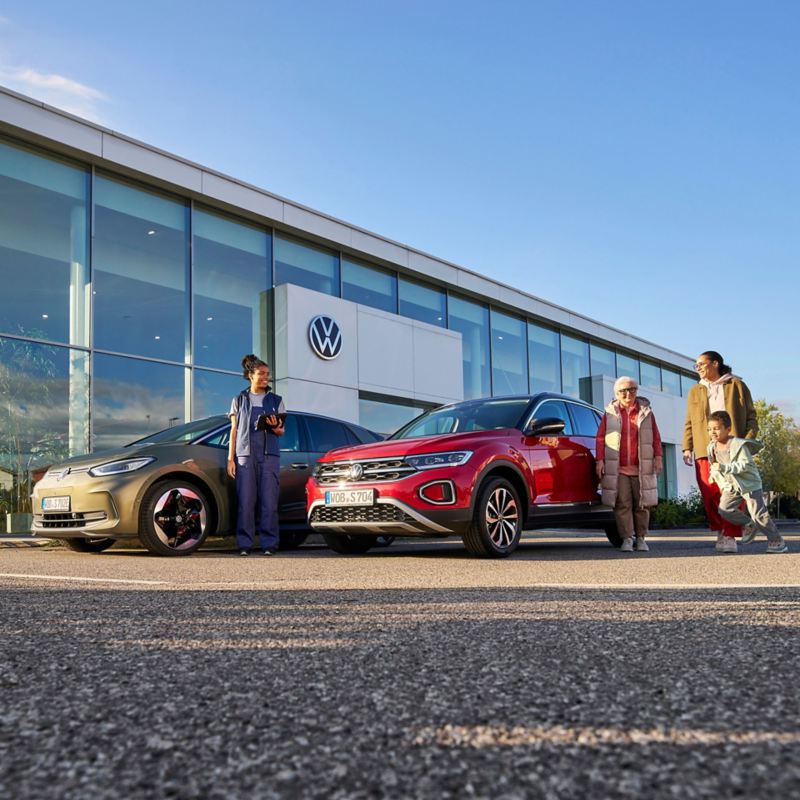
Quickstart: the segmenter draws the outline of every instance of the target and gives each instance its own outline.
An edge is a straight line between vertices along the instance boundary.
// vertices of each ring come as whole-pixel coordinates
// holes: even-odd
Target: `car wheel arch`
[[[529,513],[531,490],[529,483],[521,469],[513,462],[508,460],[490,462],[477,476],[472,490],[470,503],[471,513],[474,513],[476,503],[482,487],[487,480],[497,477],[502,477],[508,480],[517,491],[522,508],[523,521],[527,519]]]

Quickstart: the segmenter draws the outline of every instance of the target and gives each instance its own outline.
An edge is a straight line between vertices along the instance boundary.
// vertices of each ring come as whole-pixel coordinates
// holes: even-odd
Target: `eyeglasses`
[[[622,394],[634,393],[638,392],[636,387],[625,387],[627,388],[622,388],[617,390],[617,393]]]
[[[697,372],[701,368],[710,366],[711,362],[698,362],[694,364],[694,368]]]

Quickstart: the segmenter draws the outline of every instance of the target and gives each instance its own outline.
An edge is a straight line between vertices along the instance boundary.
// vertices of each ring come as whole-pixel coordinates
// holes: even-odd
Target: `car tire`
[[[109,548],[115,543],[115,539],[111,538],[95,539],[90,539],[89,538],[70,538],[62,540],[68,548],[76,552],[83,553],[97,553],[102,552]]]
[[[158,482],[149,488],[141,505],[139,523],[139,537],[144,547],[153,554],[165,556],[186,556],[196,551],[212,530],[215,512],[204,492],[191,483],[184,480],[173,479]]]
[[[343,554],[361,554],[365,553],[375,545],[377,537],[365,535],[354,535],[327,533],[323,533],[323,538],[329,548],[338,553]]]
[[[475,507],[473,517],[469,527],[462,537],[465,547],[471,554],[482,557],[501,558],[510,555],[518,545],[522,530],[522,510],[517,490],[506,478],[495,477],[490,479],[481,487]]]
[[[308,532],[281,532],[279,542],[279,550],[293,550],[299,548],[306,540],[309,534]]]
[[[616,522],[612,522],[607,524],[604,528],[605,533],[611,545],[616,548],[622,547],[622,537],[619,533]]]

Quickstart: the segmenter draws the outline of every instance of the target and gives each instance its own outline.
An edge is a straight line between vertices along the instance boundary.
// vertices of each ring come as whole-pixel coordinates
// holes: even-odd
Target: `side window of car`
[[[230,427],[226,427],[201,443],[204,445],[221,449],[227,449],[229,444],[230,436]]]
[[[334,421],[308,415],[305,419],[311,442],[311,452],[324,452],[350,444],[344,424]]]
[[[296,452],[301,450],[300,434],[297,416],[293,414],[287,414],[284,426],[284,434],[280,438],[280,450],[283,452]]]
[[[566,405],[563,401],[553,400],[547,400],[537,407],[534,416],[537,419],[550,418],[555,418],[563,420],[565,424],[564,430],[562,435],[573,435],[573,427]]]
[[[354,444],[370,443],[380,441],[381,437],[362,427],[353,425],[346,425],[345,428],[348,435],[348,439],[349,443]]]
[[[570,403],[570,408],[575,425],[577,436],[594,437],[599,426],[599,418],[596,413],[590,408],[573,403]]]

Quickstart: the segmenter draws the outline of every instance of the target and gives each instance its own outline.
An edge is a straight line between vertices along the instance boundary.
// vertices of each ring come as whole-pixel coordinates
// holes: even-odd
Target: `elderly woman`
[[[622,539],[621,552],[634,551],[634,534],[636,538],[635,550],[649,551],[646,541],[649,524],[649,509],[658,503],[657,478],[662,468],[662,448],[660,434],[649,401],[637,396],[638,384],[632,377],[624,376],[617,379],[614,385],[615,399],[608,404],[597,432],[596,445],[596,467],[601,486],[603,503],[614,508],[618,530]]]
[[[756,437],[758,430],[757,418],[750,391],[742,379],[732,374],[732,368],[724,362],[723,358],[717,351],[705,351],[698,358],[695,366],[700,382],[690,389],[687,399],[687,411],[682,446],[684,462],[691,467],[694,460],[697,481],[712,532],[717,533],[716,550],[725,553],[736,553],[738,549],[735,537],[742,536],[742,528],[721,517],[718,510],[722,491],[710,478],[710,465],[708,457],[709,436],[708,429],[710,415],[717,411],[726,411],[732,420],[732,435],[739,438],[752,439]]]

